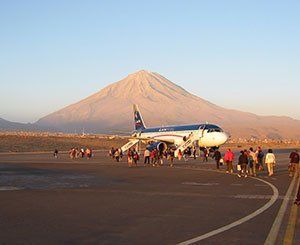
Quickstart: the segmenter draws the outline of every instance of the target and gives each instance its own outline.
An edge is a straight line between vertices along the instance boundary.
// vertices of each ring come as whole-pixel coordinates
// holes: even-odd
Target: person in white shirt
[[[144,164],[150,164],[150,151],[146,148],[144,152]]]
[[[273,153],[272,149],[269,149],[267,154],[266,155],[265,159],[265,163],[267,166],[268,172],[270,177],[271,176],[274,174],[274,166],[276,162],[276,159],[274,154]]]

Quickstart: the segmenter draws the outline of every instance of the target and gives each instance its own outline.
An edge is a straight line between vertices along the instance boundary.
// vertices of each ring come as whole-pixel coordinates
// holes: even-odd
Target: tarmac
[[[186,161],[176,161],[174,167],[169,167],[166,159],[163,166],[158,167],[146,166],[139,162],[138,167],[128,168],[125,158],[119,164],[108,157],[105,152],[96,152],[95,158],[70,160],[67,154],[60,154],[56,160],[51,153],[0,154],[0,244],[7,244],[181,244],[281,244],[284,239],[292,244],[300,244],[300,223],[298,207],[292,204],[300,178],[289,178],[287,170],[289,150],[275,150],[277,161],[274,177],[260,172],[257,178],[239,178],[233,174],[226,174],[224,167],[216,171],[213,159],[204,164],[200,159]]]

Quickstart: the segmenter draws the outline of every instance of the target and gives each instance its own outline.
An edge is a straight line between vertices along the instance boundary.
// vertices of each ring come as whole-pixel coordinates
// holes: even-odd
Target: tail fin
[[[138,106],[134,104],[133,106],[134,116],[135,130],[139,131],[144,129],[146,128],[142,117],[140,112]]]

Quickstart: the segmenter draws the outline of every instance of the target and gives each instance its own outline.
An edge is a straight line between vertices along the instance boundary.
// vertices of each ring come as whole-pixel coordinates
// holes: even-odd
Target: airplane
[[[139,109],[137,105],[133,104],[134,120],[134,130],[128,143],[121,147],[122,152],[126,151],[130,148],[136,145],[141,141],[149,145],[146,147],[151,150],[155,148],[161,152],[165,150],[169,147],[175,147],[175,157],[179,156],[178,155],[179,151],[183,152],[187,148],[192,146],[196,143],[200,148],[205,148],[216,149],[223,144],[228,140],[228,136],[219,126],[212,124],[204,123],[206,124],[178,125],[174,125],[148,128],[146,127]]]

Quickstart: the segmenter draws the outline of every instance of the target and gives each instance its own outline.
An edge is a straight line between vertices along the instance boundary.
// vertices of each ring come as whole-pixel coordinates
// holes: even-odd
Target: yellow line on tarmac
[[[298,205],[294,205],[293,203],[293,207],[292,205],[291,210],[287,226],[284,238],[283,244],[286,245],[292,245],[293,243],[295,231],[296,224],[298,211]],[[299,187],[300,181],[300,177],[298,177],[298,181],[296,187],[296,196]]]

